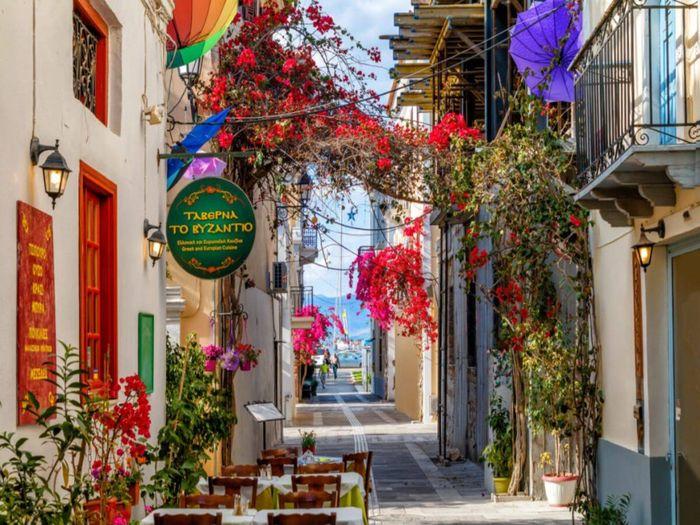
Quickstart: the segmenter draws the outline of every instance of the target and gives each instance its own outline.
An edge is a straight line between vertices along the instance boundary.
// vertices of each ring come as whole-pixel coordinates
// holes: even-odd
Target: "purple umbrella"
[[[226,162],[216,157],[200,157],[193,160],[183,174],[183,177],[193,180],[205,176],[221,176],[222,173],[226,166]]]
[[[567,69],[580,49],[581,18],[578,3],[570,0],[546,0],[536,4],[518,15],[516,23],[511,30],[510,54],[523,77],[526,84],[534,93],[549,102],[574,102],[574,90],[573,73]],[[550,73],[550,79],[545,78],[546,72]]]

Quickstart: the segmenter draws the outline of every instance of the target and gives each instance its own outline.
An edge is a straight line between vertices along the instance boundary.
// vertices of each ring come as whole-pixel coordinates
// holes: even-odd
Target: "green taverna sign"
[[[211,177],[194,180],[180,192],[172,203],[167,217],[167,236],[169,249],[177,263],[187,272],[197,277],[207,279],[216,279],[231,274],[243,264],[250,253],[254,243],[256,227],[253,206],[243,190],[237,185],[225,179]]]

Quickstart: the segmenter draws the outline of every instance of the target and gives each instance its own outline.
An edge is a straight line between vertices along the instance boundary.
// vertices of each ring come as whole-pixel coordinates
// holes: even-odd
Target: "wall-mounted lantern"
[[[656,233],[661,240],[665,237],[665,224],[663,220],[660,220],[656,226],[652,228],[647,228],[641,227],[641,233],[638,242],[633,246],[641,266],[645,272],[651,263],[653,253],[653,249],[656,243],[650,241],[646,234],[649,233]]]
[[[46,192],[52,200],[52,208],[55,208],[56,199],[63,195],[67,184],[68,177],[71,171],[68,167],[64,158],[58,150],[59,146],[59,141],[57,138],[55,146],[42,145],[37,137],[32,137],[30,144],[30,155],[31,161],[34,166],[38,164],[40,155],[47,151],[52,151],[41,166],[43,173],[44,188]]]
[[[144,236],[146,237],[148,244],[148,254],[152,261],[152,265],[155,266],[156,261],[162,258],[167,244],[167,241],[165,236],[161,230],[161,226],[160,222],[157,226],[152,224],[146,219],[144,222]]]

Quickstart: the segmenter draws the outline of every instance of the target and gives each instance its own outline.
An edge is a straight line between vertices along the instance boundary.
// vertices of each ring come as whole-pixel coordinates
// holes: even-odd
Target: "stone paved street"
[[[317,454],[339,456],[346,451],[374,450],[373,471],[374,490],[370,499],[370,521],[377,524],[410,523],[494,524],[507,523],[516,525],[537,524],[547,525],[571,523],[571,513],[550,507],[544,502],[521,501],[504,503],[493,503],[482,487],[482,468],[471,462],[454,463],[449,466],[439,466],[434,460],[437,454],[436,425],[412,423],[407,417],[396,410],[392,404],[379,402],[372,396],[357,392],[350,383],[348,371],[341,371],[337,381],[330,380],[325,391],[321,389],[312,404],[299,405],[294,427],[285,428],[286,441],[298,442],[300,429],[313,429],[318,435]]]

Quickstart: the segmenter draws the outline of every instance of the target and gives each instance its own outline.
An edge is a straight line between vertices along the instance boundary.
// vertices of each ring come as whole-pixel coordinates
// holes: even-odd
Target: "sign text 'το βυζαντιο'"
[[[210,177],[196,180],[185,187],[176,197],[170,207],[167,223],[168,246],[175,260],[187,272],[200,278],[215,279],[229,275],[243,264],[250,253],[254,242],[256,227],[253,207],[245,193],[239,186],[225,179]]]

